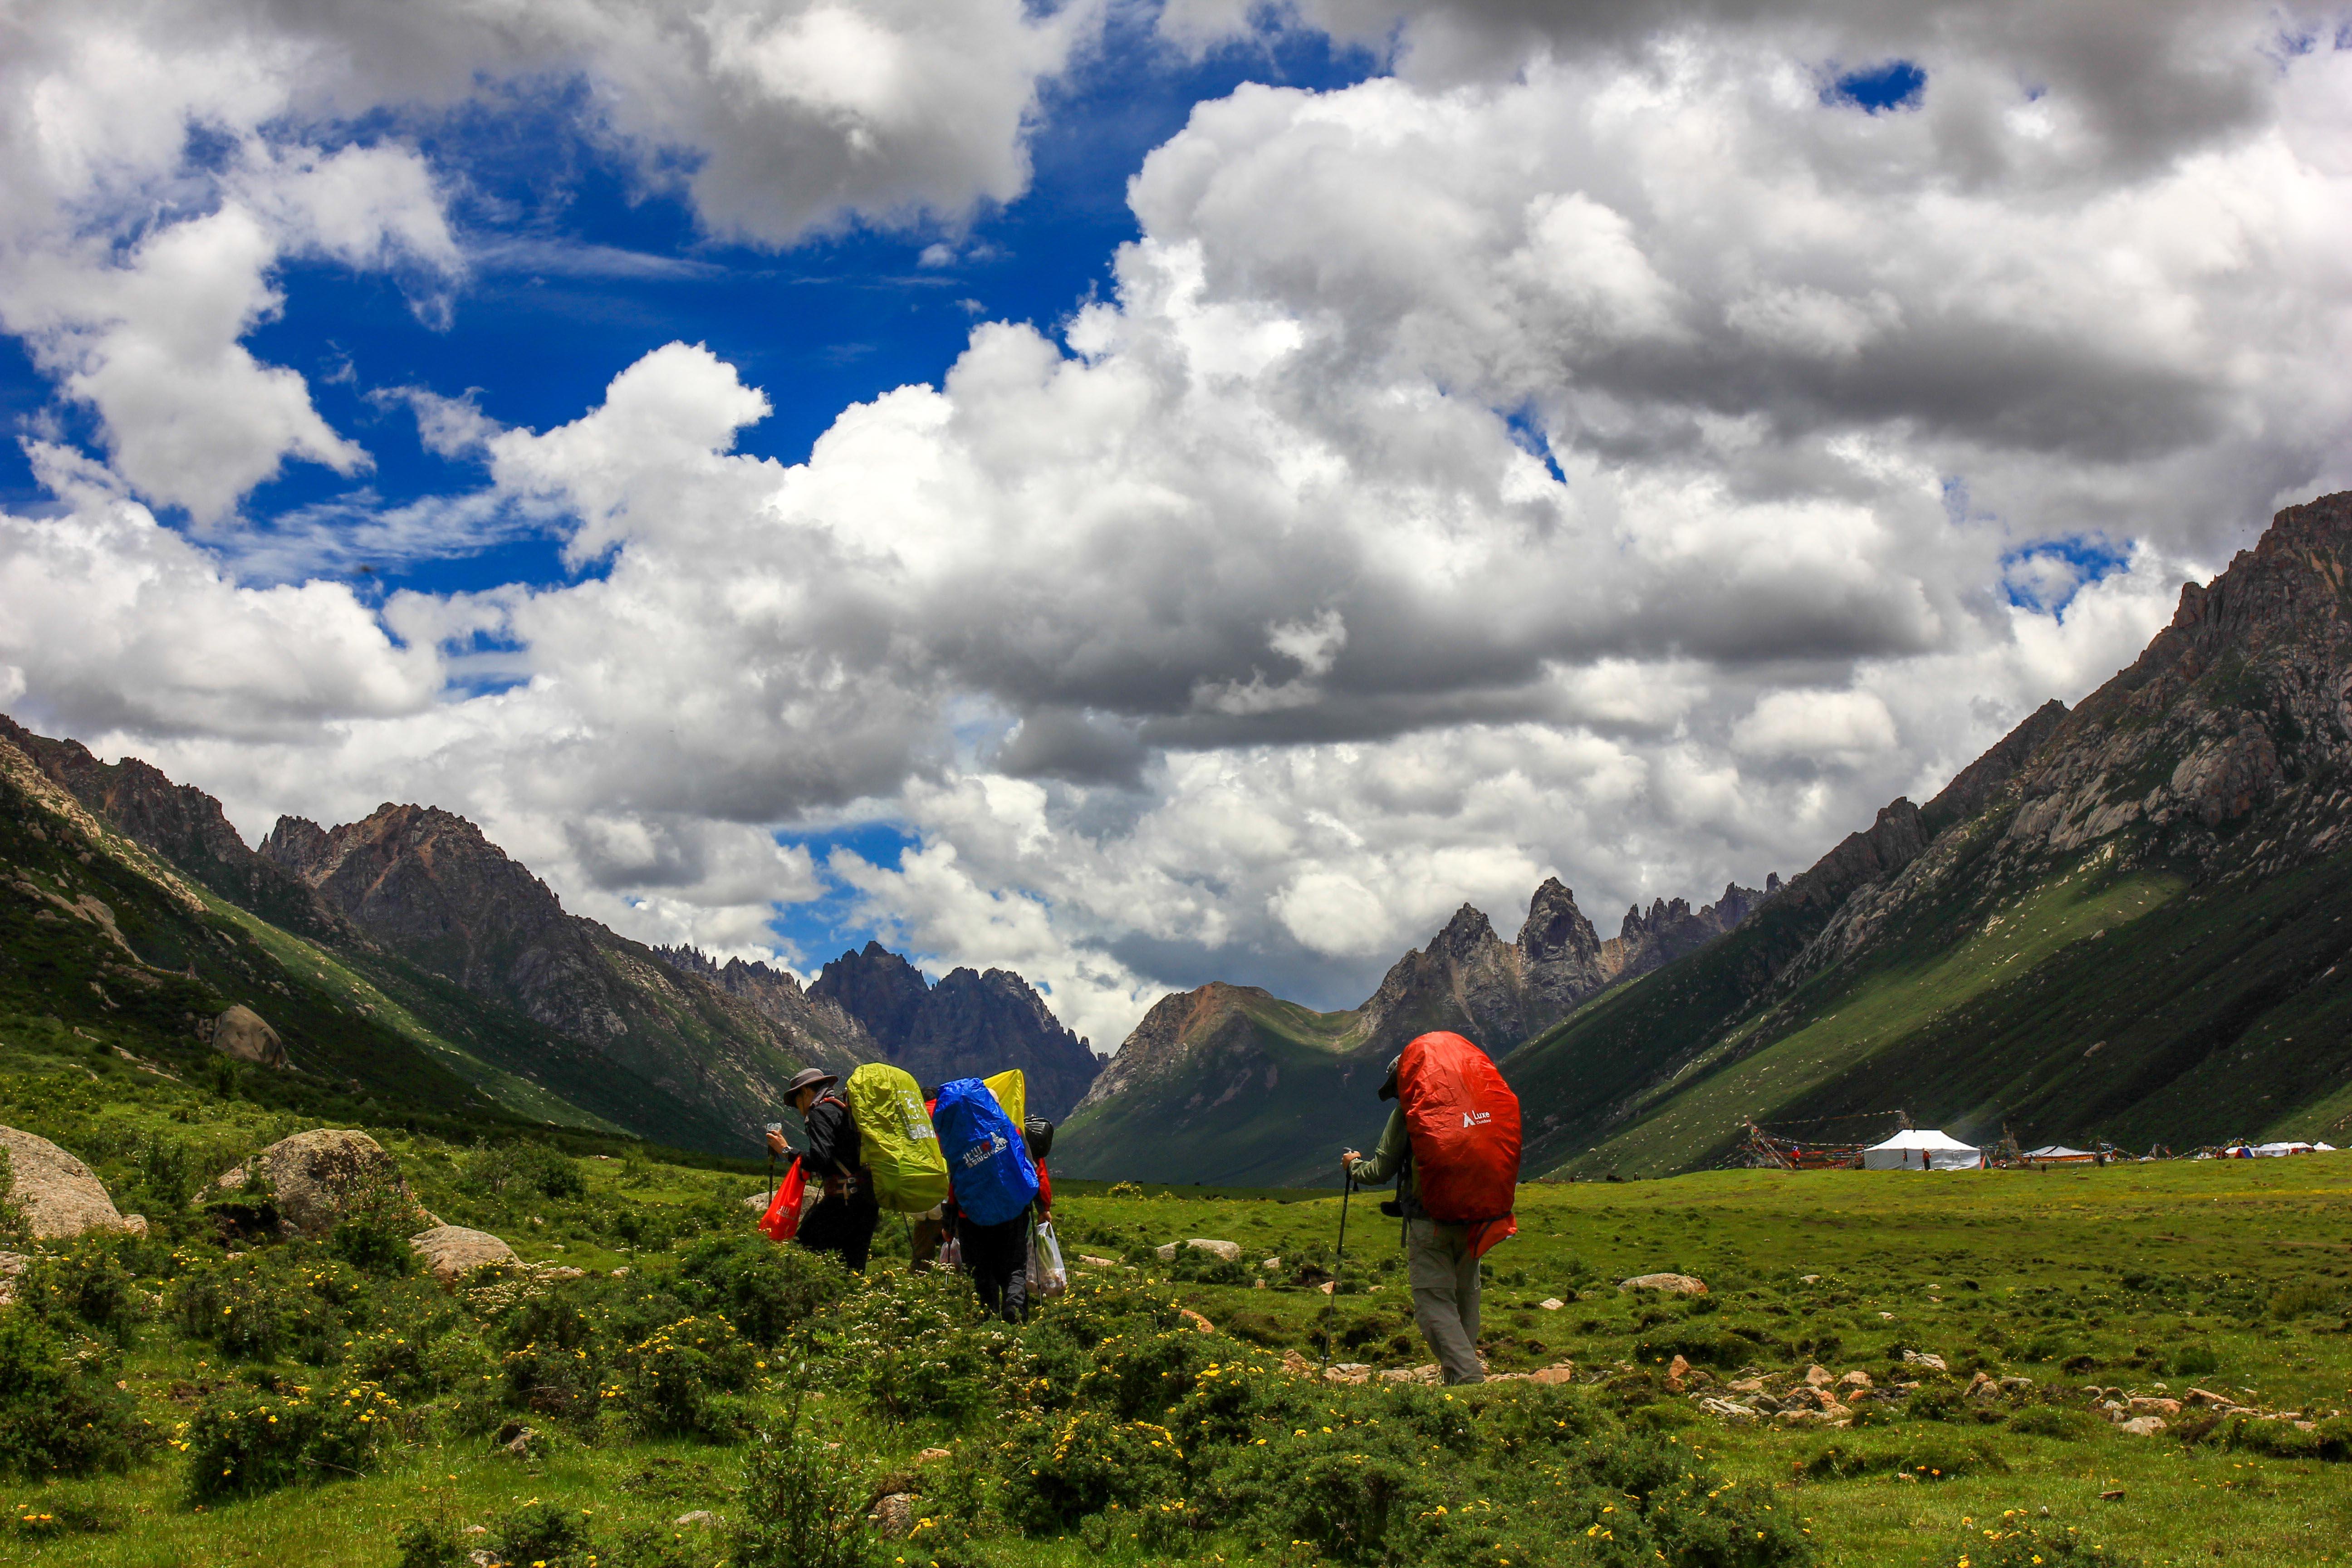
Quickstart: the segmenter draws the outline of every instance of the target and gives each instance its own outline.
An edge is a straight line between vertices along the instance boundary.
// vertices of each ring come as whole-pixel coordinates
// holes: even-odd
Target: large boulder
[[[282,1070],[289,1067],[285,1047],[278,1033],[256,1012],[241,1004],[231,1005],[215,1019],[210,1034],[211,1047],[220,1054],[252,1064]]]
[[[0,1125],[0,1147],[6,1151],[12,1179],[8,1198],[25,1211],[34,1237],[40,1239],[69,1238],[93,1228],[121,1229],[130,1228],[94,1173],[81,1161],[45,1138]]]
[[[392,1157],[370,1136],[358,1131],[320,1129],[293,1135],[266,1148],[245,1163],[223,1173],[212,1185],[224,1195],[232,1195],[257,1177],[267,1184],[281,1228],[289,1233],[312,1237],[325,1236],[346,1213],[383,1194],[407,1209],[419,1227],[434,1223],[415,1200]]]
[[[1621,1281],[1619,1288],[1621,1293],[1651,1290],[1693,1296],[1708,1294],[1708,1289],[1704,1281],[1693,1277],[1674,1273],[1661,1272],[1638,1276]]]
[[[1155,1247],[1156,1255],[1163,1261],[1173,1261],[1181,1249],[1195,1249],[1206,1251],[1226,1262],[1239,1261],[1242,1250],[1239,1244],[1228,1240],[1195,1237],[1180,1244],[1171,1243]]]
[[[520,1263],[518,1256],[507,1242],[488,1232],[443,1224],[409,1237],[409,1243],[436,1279],[445,1285],[454,1284],[474,1269],[487,1266],[512,1266]]]

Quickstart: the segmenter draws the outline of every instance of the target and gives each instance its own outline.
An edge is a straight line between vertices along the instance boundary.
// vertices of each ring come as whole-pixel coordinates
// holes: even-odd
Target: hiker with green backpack
[[[801,1218],[793,1238],[810,1250],[835,1253],[851,1271],[861,1273],[867,1263],[879,1213],[871,1174],[862,1160],[864,1140],[847,1102],[836,1089],[837,1077],[814,1068],[803,1069],[786,1086],[786,1100],[803,1119],[809,1149],[800,1157],[803,1166],[824,1179],[823,1195]],[[767,1132],[769,1150],[779,1156],[791,1152],[780,1131]]]
[[[802,1163],[825,1179],[824,1195],[800,1220],[794,1238],[812,1250],[836,1252],[853,1272],[863,1272],[881,1211],[918,1215],[939,1205],[950,1192],[946,1163],[920,1094],[911,1076],[888,1063],[868,1062],[856,1068],[838,1093],[835,1076],[813,1068],[802,1070],[786,1087],[787,1100],[803,1117],[810,1145]],[[769,1148],[778,1155],[788,1152],[780,1131],[767,1133]]]

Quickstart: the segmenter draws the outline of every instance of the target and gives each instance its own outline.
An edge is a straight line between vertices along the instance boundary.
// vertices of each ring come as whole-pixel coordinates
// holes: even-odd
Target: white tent
[[[2054,1144],[2025,1152],[2023,1159],[2048,1162],[2069,1161],[2092,1161],[2095,1157],[2093,1152]]]
[[[1864,1168],[1873,1170],[1950,1170],[1980,1168],[1985,1163],[1981,1149],[1958,1142],[1937,1130],[1907,1130],[1864,1152]]]

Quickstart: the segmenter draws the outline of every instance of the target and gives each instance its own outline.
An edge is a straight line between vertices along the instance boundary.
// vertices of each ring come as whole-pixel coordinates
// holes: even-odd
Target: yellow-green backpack
[[[845,1084],[845,1097],[860,1135],[861,1158],[870,1173],[878,1206],[895,1212],[920,1214],[941,1203],[950,1191],[946,1161],[915,1079],[903,1069],[887,1063],[868,1062],[855,1068]]]

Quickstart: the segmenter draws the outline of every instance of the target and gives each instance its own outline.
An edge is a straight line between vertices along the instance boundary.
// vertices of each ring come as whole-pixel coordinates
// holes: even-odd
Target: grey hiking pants
[[[1408,1222],[1407,1245],[1408,1271],[1416,1321],[1442,1366],[1444,1382],[1450,1384],[1484,1382],[1484,1373],[1475,1347],[1480,1311],[1480,1272],[1478,1260],[1470,1254],[1470,1228],[1416,1217]]]

